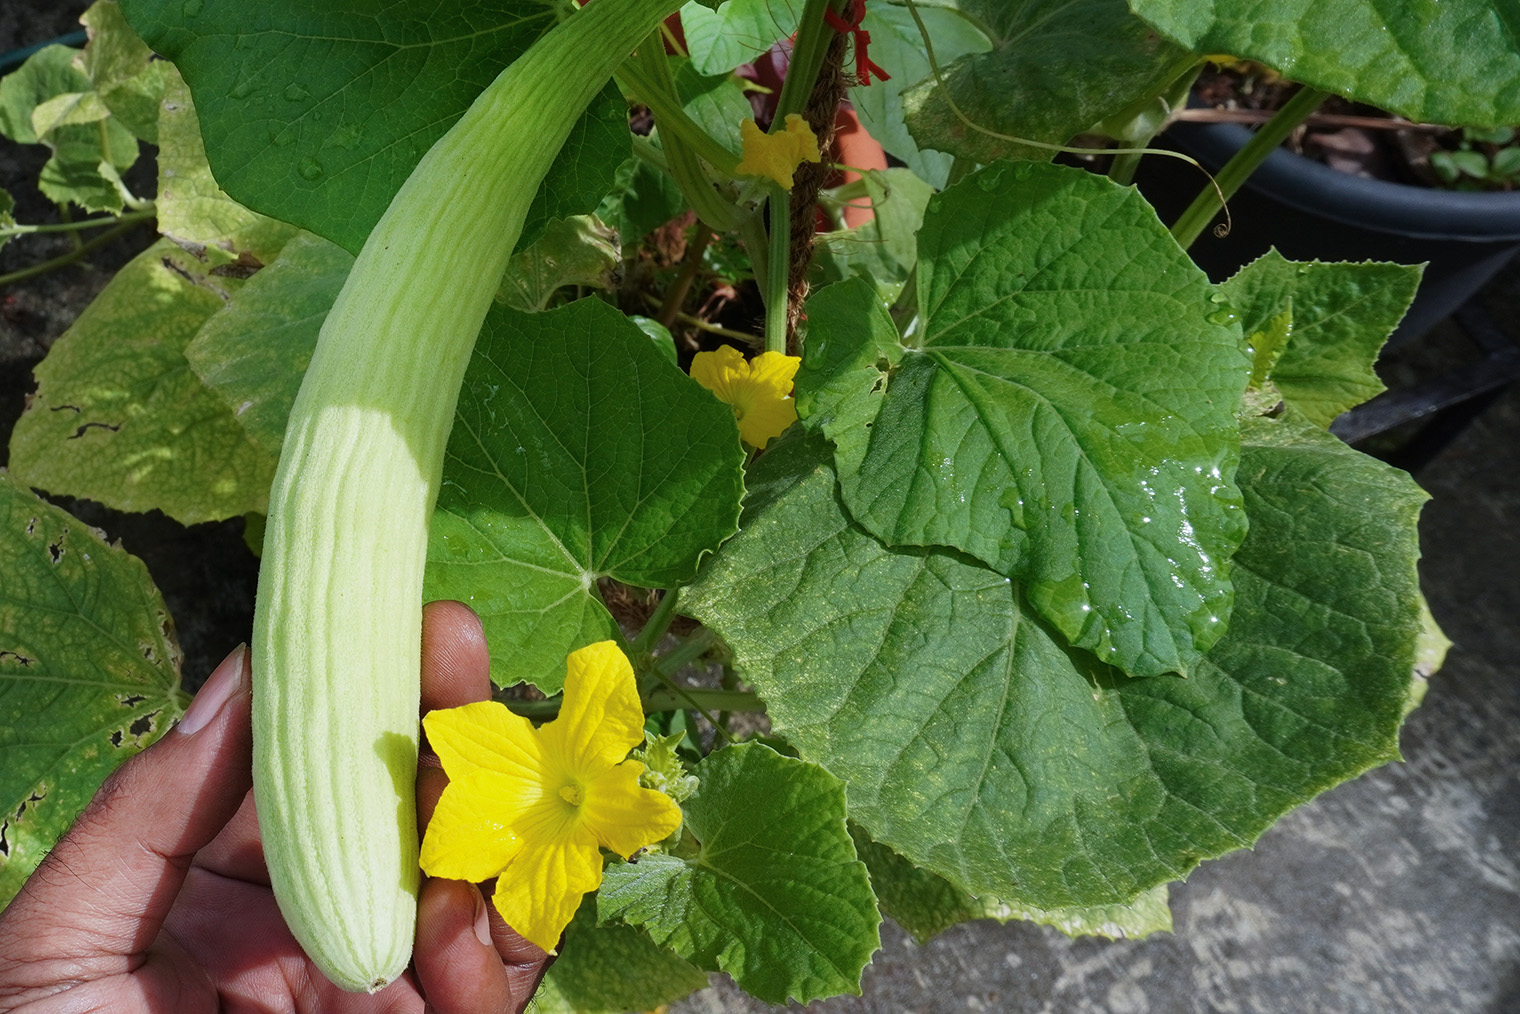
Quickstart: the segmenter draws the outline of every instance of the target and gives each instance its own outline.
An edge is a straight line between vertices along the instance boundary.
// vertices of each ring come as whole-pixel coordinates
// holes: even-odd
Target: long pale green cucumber
[[[269,874],[282,913],[311,960],[345,990],[374,991],[399,976],[411,957],[419,876],[414,794],[418,745],[421,596],[429,519],[436,499],[446,441],[467,362],[535,192],[575,121],[622,60],[681,0],[596,0],[549,31],[494,81],[419,163],[367,240],[326,322],[291,414],[270,499],[253,634],[255,801]]]

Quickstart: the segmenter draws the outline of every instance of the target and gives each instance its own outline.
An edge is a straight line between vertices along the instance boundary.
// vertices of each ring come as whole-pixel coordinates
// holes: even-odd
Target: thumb
[[[239,646],[215,669],[175,729],[116,770],[15,898],[0,921],[0,952],[32,947],[27,941],[46,940],[47,958],[74,960],[140,954],[153,943],[197,851],[211,841],[237,810],[251,783],[250,681],[246,647]]]

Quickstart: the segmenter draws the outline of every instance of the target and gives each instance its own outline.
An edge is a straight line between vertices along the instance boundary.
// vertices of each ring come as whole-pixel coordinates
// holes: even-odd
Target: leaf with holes
[[[1288,78],[1386,109],[1418,122],[1495,127],[1520,123],[1520,26],[1514,4],[1489,0],[1443,0],[1426,3],[1390,3],[1383,0],[1280,0],[1267,6],[1255,0],[1128,0],[1131,8],[1160,32],[1196,53],[1221,53],[1266,64]]]
[[[633,863],[614,863],[606,871],[597,906],[602,919],[618,918],[647,928],[653,938],[704,969],[727,971],[744,990],[770,1003],[803,1002],[844,993],[859,994],[861,972],[879,945],[879,915],[866,868],[858,859],[845,823],[844,784],[818,766],[782,755],[756,742],[716,750],[695,768],[701,788],[683,804],[683,834],[695,841],[693,856],[657,853]]]
[[[1080,170],[1027,163],[1002,163],[981,171],[930,201],[919,239],[918,304],[921,319],[905,344],[892,338],[892,324],[855,282],[823,290],[808,303],[809,338],[798,382],[799,411],[835,442],[843,499],[855,520],[890,545],[950,546],[1024,582],[1029,602],[1071,641],[1136,676],[1189,671],[1226,628],[1231,601],[1228,562],[1245,530],[1238,492],[1231,480],[1238,453],[1237,411],[1250,369],[1237,328],[1216,291],[1176,244],[1137,193]],[[823,390],[838,391],[822,414],[809,403]]]
[[[168,65],[158,123],[159,145],[159,194],[155,205],[160,233],[215,263],[235,262],[252,269],[270,262],[298,230],[287,224],[257,213],[232,200],[213,179],[190,92],[172,65]]]
[[[483,618],[491,647],[493,679],[504,685],[526,680],[551,693],[562,686],[566,654],[588,643],[618,635],[615,623],[598,596],[596,580],[606,576],[640,587],[670,588],[691,578],[700,557],[735,531],[742,492],[742,454],[732,413],[669,362],[641,330],[610,305],[587,298],[546,313],[527,314],[496,306],[487,318],[461,391],[431,536],[424,594],[468,602]]]
[[[5,595],[0,598],[0,909],[9,900],[115,767],[158,737],[181,715],[188,698],[179,690],[179,653],[165,607],[143,564],[65,512],[42,501],[13,478],[0,471],[0,573],[5,574]]]
[[[174,62],[192,90],[212,169],[231,198],[254,210],[310,230],[356,252],[418,160],[490,82],[556,21],[555,5],[537,0],[469,0],[444,6],[425,0],[347,7],[287,0],[240,4],[205,3],[200,0],[124,0],[121,10],[150,47]],[[626,105],[609,85],[578,122],[531,208],[519,245],[529,245],[551,218],[590,212],[611,186],[612,175],[629,153]]]
[[[276,459],[250,441],[228,407],[193,373],[184,351],[204,322],[223,307],[241,281],[206,274],[205,266],[169,240],[160,240],[122,269],[57,342],[35,372],[38,389],[11,434],[10,469],[16,479],[54,494],[91,498],[121,511],[160,510],[186,525],[263,510]]]
[[[815,436],[781,442],[754,465],[742,531],[711,558],[681,600],[682,609],[714,629],[733,650],[737,665],[765,700],[776,733],[849,784],[849,815],[875,840],[968,893],[1047,910],[1129,903],[1143,891],[1183,876],[1203,859],[1249,845],[1280,815],[1345,779],[1394,758],[1420,630],[1416,522],[1423,495],[1407,476],[1348,448],[1305,422],[1264,420],[1247,426],[1240,473],[1252,527],[1236,558],[1237,605],[1230,630],[1188,677],[1131,678],[1071,648],[1029,609],[1019,585],[951,550],[890,550],[853,523],[840,507],[828,448]]]

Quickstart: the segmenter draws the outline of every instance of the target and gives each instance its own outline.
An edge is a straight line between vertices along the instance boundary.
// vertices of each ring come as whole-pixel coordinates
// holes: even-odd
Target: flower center
[[[584,790],[580,784],[572,782],[560,788],[559,793],[560,797],[570,805],[578,807],[582,804],[584,797]]]

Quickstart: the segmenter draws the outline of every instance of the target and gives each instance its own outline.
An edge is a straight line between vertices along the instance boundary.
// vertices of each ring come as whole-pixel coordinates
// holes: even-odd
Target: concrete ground
[[[985,922],[956,927],[921,947],[889,923],[883,949],[865,975],[864,996],[819,1002],[807,1009],[825,1014],[865,1012],[1298,1012],[1520,1012],[1520,569],[1520,388],[1512,387],[1415,475],[1433,498],[1422,519],[1425,594],[1455,647],[1402,736],[1405,759],[1332,791],[1286,817],[1251,851],[1207,864],[1172,892],[1176,932],[1141,942],[1072,941],[1048,928]],[[159,516],[130,516],[79,503],[75,509],[144,558],[166,595],[186,651],[186,678],[195,682],[248,630],[254,568],[234,523],[185,529]],[[32,366],[120,263],[152,238],[143,230],[84,264],[0,291],[0,448],[22,406]],[[71,31],[83,2],[9,0],[0,6],[0,52]],[[1404,383],[1461,357],[1459,337],[1444,326],[1385,365],[1394,383]],[[30,187],[41,159],[0,141],[0,185],[18,197],[18,218],[36,221],[48,208]],[[672,1014],[734,1014],[771,1009],[744,996],[719,975],[713,987],[673,1007]],[[1482,294],[1497,321],[1520,341],[1520,270],[1511,268]],[[0,274],[59,252],[58,245],[17,243],[0,252]]]

